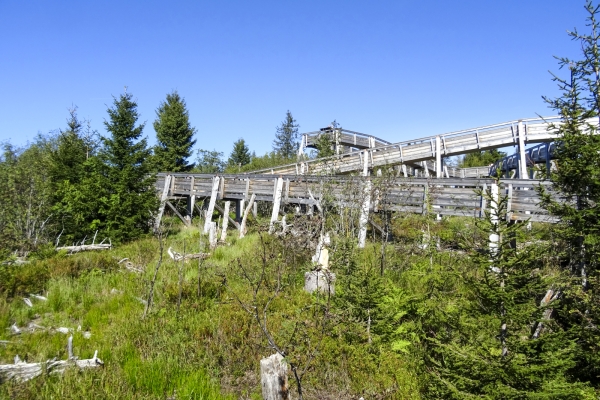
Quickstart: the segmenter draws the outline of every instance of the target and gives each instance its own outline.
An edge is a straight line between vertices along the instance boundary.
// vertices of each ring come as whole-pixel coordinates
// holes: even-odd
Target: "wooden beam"
[[[215,204],[215,209],[219,212],[225,217],[227,217],[228,221],[232,224],[238,229],[240,228],[240,224],[229,216],[229,210],[230,206],[227,204],[231,202],[226,200],[225,205],[225,209],[221,208],[218,204]]]
[[[157,231],[159,229],[163,213],[164,213],[165,203],[167,202],[169,191],[171,186],[171,182],[172,176],[170,175],[166,175],[163,190],[160,201],[161,201],[159,209],[158,214],[155,221],[154,231]]]
[[[257,196],[253,193],[250,199],[247,207],[244,213],[242,221],[240,228],[240,238],[243,238],[246,232],[246,224],[248,216],[253,205],[256,197]]]
[[[225,204],[225,208],[222,214],[224,216],[223,220],[221,237],[221,241],[225,241],[226,240],[226,236],[228,224],[228,220],[229,221],[233,220],[229,217],[230,204],[232,203],[230,201],[226,201]]]
[[[274,228],[274,223],[278,221],[278,217],[280,206],[282,194],[283,182],[283,178],[278,178],[275,187],[274,192],[274,196],[272,214],[270,222],[269,233],[272,233]]]
[[[214,176],[212,184],[212,190],[208,208],[207,210],[205,223],[204,228],[204,233],[209,233],[210,225],[218,193],[219,185],[220,178],[218,176]]]
[[[190,222],[180,214],[178,210],[168,201],[166,201],[166,205],[168,205],[174,212],[184,223],[187,226],[191,225],[190,224]]]

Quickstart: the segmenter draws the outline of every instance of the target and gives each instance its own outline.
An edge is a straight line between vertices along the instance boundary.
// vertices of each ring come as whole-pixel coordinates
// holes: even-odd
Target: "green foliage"
[[[197,158],[196,165],[193,171],[197,173],[209,174],[213,174],[222,173],[225,168],[225,164],[223,160],[223,153],[215,150],[211,151],[200,149],[197,152]]]
[[[27,149],[17,149],[8,143],[3,146],[4,151],[0,161],[0,200],[4,206],[0,208],[0,247],[7,249],[18,249],[25,252],[36,247],[47,240],[52,231],[52,217],[51,207],[54,196],[50,172],[52,163],[48,149],[52,144],[52,140],[40,136]]]
[[[483,166],[488,166],[500,160],[506,156],[506,153],[500,151],[496,149],[490,149],[492,150],[487,150],[469,153],[460,159],[458,166],[461,168],[465,168]]]
[[[502,216],[506,213],[507,198],[494,199],[488,191],[486,195],[491,204],[484,221],[477,226],[483,238],[489,233],[489,240],[470,242],[472,264],[476,274],[462,275],[468,290],[452,307],[445,307],[443,319],[427,321],[424,327],[426,342],[426,363],[431,379],[427,390],[432,398],[464,398],[475,395],[491,398],[580,398],[587,385],[577,383],[577,377],[568,373],[575,365],[573,350],[576,345],[555,321],[544,319],[545,306],[540,306],[539,302],[547,289],[560,283],[552,274],[543,256],[549,250],[537,245],[514,245],[524,241],[525,235],[521,226],[507,222]],[[544,332],[540,337],[534,337],[532,327],[544,320]]]
[[[192,170],[194,164],[188,164],[187,159],[192,155],[192,148],[197,141],[192,139],[197,130],[190,125],[189,118],[189,113],[186,107],[185,101],[176,90],[171,93],[167,94],[166,101],[162,102],[156,112],[156,119],[153,124],[155,130],[157,135],[157,144],[154,148],[153,162],[153,166],[156,171],[175,172],[186,172]]]
[[[550,194],[542,191],[545,207],[552,213],[560,218],[561,223],[557,225],[555,234],[561,240],[560,255],[571,277],[570,284],[565,288],[563,305],[560,309],[560,319],[571,331],[572,336],[576,343],[577,365],[574,369],[582,381],[588,381],[598,385],[600,373],[600,333],[596,327],[600,325],[600,268],[598,262],[600,255],[600,212],[598,205],[600,198],[600,138],[597,125],[600,112],[600,78],[597,71],[600,65],[600,26],[597,20],[599,7],[587,0],[585,9],[588,13],[587,26],[591,29],[587,35],[576,30],[569,33],[572,39],[580,43],[583,54],[582,60],[578,61],[565,58],[558,58],[560,68],[568,68],[570,76],[564,79],[553,75],[562,94],[556,99],[544,98],[550,107],[557,111],[561,118],[561,123],[554,126],[558,131],[558,140],[555,153],[557,168],[550,176],[556,194],[567,201],[557,202]]]
[[[289,110],[287,110],[285,119],[276,129],[275,138],[273,142],[273,151],[281,157],[285,159],[291,159],[295,158],[298,150],[299,144],[298,140],[299,136],[298,130],[299,126]]]
[[[250,162],[240,168],[235,169],[234,171],[229,168],[228,171],[235,172],[247,172],[257,170],[270,168],[288,164],[295,162],[296,158],[286,158],[282,156],[276,152],[269,152],[262,156],[253,155]]]
[[[114,100],[113,108],[108,109],[110,121],[105,121],[106,128],[111,136],[102,138],[104,146],[99,155],[99,159],[103,162],[102,177],[106,184],[107,191],[104,200],[107,207],[101,211],[105,217],[107,233],[117,240],[126,240],[148,232],[151,226],[151,220],[157,208],[158,204],[154,187],[154,177],[150,175],[147,160],[150,154],[145,138],[135,142],[141,137],[144,125],[135,126],[138,118],[137,106],[130,93],[126,93]]]
[[[238,170],[242,167],[250,163],[251,157],[248,146],[246,144],[243,138],[241,138],[235,142],[232,151],[227,162],[228,169],[233,170]]]

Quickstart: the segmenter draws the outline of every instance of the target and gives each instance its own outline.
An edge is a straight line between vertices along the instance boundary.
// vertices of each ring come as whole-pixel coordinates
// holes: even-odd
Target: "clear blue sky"
[[[516,119],[552,114],[540,97],[558,93],[547,70],[558,71],[553,55],[578,57],[578,45],[569,39],[565,30],[584,26],[584,0],[573,0],[317,1],[94,1],[0,0],[0,140],[23,146],[37,134],[64,127],[70,105],[78,105],[80,117],[91,119],[93,127],[103,133],[107,107],[126,85],[137,100],[142,121],[147,122],[144,134],[154,143],[155,110],[173,88],[186,98],[192,123],[198,130],[197,147],[230,153],[234,141],[242,136],[258,155],[270,150],[276,127],[289,109],[304,131],[317,130],[335,119],[346,129],[369,133],[393,142]]]

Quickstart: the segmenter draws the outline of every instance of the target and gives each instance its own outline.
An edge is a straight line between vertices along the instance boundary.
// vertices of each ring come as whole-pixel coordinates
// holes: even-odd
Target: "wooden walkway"
[[[156,183],[156,189],[164,203],[177,199],[186,199],[188,206],[188,216],[192,214],[196,199],[203,198],[208,200],[210,215],[217,200],[236,201],[236,222],[240,222],[245,205],[251,200],[271,202],[278,207],[273,212],[272,222],[276,222],[282,205],[303,205],[320,208],[325,202],[342,207],[364,207],[366,202],[371,213],[386,210],[424,214],[428,213],[481,218],[490,204],[480,192],[496,185],[493,180],[487,179],[450,178],[446,179],[400,178],[387,179],[374,177],[274,175],[234,175],[170,174],[160,173]],[[526,220],[546,222],[556,221],[538,206],[539,198],[534,190],[537,185],[549,186],[546,182],[518,179],[503,182],[498,189],[500,195],[508,196],[508,213],[504,216],[510,220]]]
[[[278,167],[254,171],[253,174],[281,174],[285,175],[340,174],[360,172],[367,176],[366,171],[373,170],[384,166],[401,165],[418,166],[421,162],[433,161],[432,167],[436,177],[451,177],[450,173],[445,173],[441,160],[446,157],[466,154],[470,152],[518,145],[518,168],[516,177],[528,178],[525,146],[532,144],[551,142],[556,139],[556,129],[549,129],[550,124],[560,124],[559,117],[546,117],[544,118],[517,120],[455,132],[373,147],[364,147],[364,150],[338,154],[331,157],[304,161]],[[356,139],[350,134],[340,130],[339,143],[349,145]],[[321,132],[312,132],[304,136],[303,143],[313,143]],[[374,139],[366,139],[373,144]]]

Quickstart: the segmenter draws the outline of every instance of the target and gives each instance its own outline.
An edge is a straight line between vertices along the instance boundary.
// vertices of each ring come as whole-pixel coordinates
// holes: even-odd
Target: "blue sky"
[[[578,57],[578,45],[569,39],[565,30],[585,26],[584,1],[577,0],[345,1],[111,1],[80,1],[0,0],[0,140],[23,146],[36,135],[64,127],[70,105],[78,105],[79,117],[91,119],[92,127],[105,134],[103,123],[113,96],[121,94],[126,85],[138,103],[142,121],[147,122],[144,134],[154,143],[153,123],[157,106],[175,88],[187,101],[192,124],[198,129],[197,147],[230,153],[233,142],[242,136],[258,155],[270,150],[276,127],[289,109],[304,131],[317,130],[335,119],[346,129],[369,133],[393,142],[518,119],[552,114],[540,97],[558,94],[547,70],[558,71],[553,55]]]

